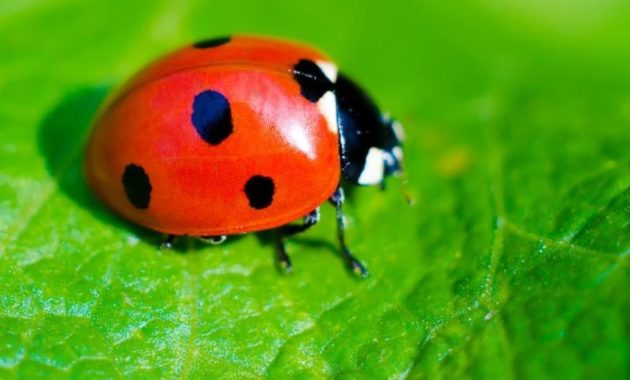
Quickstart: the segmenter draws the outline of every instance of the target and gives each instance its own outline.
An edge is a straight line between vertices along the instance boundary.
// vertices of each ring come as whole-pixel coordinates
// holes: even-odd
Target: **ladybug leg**
[[[165,241],[161,244],[160,248],[163,249],[171,249],[173,246],[174,240],[176,239],[176,235],[170,234],[166,237]]]
[[[292,270],[292,266],[291,261],[286,251],[286,242],[284,238],[278,233],[276,235],[276,254],[278,266],[285,272],[289,274]]]
[[[317,223],[318,223],[320,216],[319,207],[318,207],[304,217],[304,223],[295,225],[293,224],[289,224],[281,227],[276,230],[277,259],[280,267],[287,273],[292,271],[292,266],[291,261],[286,251],[286,239],[293,235],[303,232]]]
[[[204,243],[206,243],[214,245],[218,245],[223,243],[227,239],[227,235],[218,235],[214,236],[200,236],[196,238]]]
[[[336,207],[337,225],[338,240],[341,247],[341,251],[343,258],[348,266],[353,272],[362,277],[368,277],[368,271],[364,266],[351,252],[347,246],[345,239],[345,222],[342,207],[344,200],[344,195],[343,190],[340,185],[330,198],[329,201]]]
[[[380,182],[378,186],[381,191],[385,191],[386,189],[386,185],[385,176]]]

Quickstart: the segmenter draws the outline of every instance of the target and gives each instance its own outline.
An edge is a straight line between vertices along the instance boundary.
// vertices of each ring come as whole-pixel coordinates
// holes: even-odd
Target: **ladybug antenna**
[[[385,173],[379,185],[380,185],[381,190],[385,190],[385,176],[392,175],[400,180],[400,189],[403,197],[407,204],[411,206],[411,205],[415,204],[415,200],[412,196],[408,186],[408,181],[404,164],[402,150],[400,146],[396,146],[390,150],[385,152]]]
[[[400,162],[400,168],[398,176],[400,181],[400,189],[403,197],[405,201],[409,206],[413,206],[416,201],[411,194],[408,185],[408,178],[404,167],[403,162]]]
[[[404,199],[409,206],[415,204],[415,200],[412,196],[408,188],[408,179],[407,179],[403,156],[402,144],[405,139],[404,131],[401,123],[395,120],[387,113],[382,115],[382,120],[385,126],[385,139],[384,146],[387,147],[385,158],[385,174],[392,174],[400,179],[400,189]]]

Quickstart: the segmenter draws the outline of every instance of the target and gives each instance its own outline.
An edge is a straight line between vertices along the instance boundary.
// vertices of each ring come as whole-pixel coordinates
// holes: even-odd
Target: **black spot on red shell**
[[[135,164],[128,164],[126,167],[122,176],[122,182],[127,198],[133,206],[139,209],[147,209],[149,206],[152,188],[149,177],[146,173],[143,167]]]
[[[193,44],[194,47],[200,49],[212,48],[217,47],[223,45],[227,43],[231,40],[231,36],[225,36],[221,37],[215,38],[199,41]]]
[[[260,210],[269,207],[272,203],[275,190],[275,186],[272,178],[259,175],[254,175],[245,183],[244,191],[248,199],[250,207]]]
[[[192,105],[193,111],[191,117],[192,124],[201,138],[211,145],[218,145],[232,133],[233,129],[232,119],[230,105],[226,97],[217,91],[207,90],[196,95]]]
[[[326,76],[318,65],[311,60],[303,59],[293,66],[293,76],[300,86],[301,95],[311,102],[315,103],[328,91],[333,90],[334,84]]]

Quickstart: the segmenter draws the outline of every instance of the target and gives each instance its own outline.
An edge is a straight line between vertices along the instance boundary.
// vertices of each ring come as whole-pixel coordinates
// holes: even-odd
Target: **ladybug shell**
[[[182,49],[154,63],[129,81],[109,102],[97,118],[87,147],[85,169],[89,186],[117,213],[143,226],[169,234],[206,236],[232,234],[273,228],[291,222],[316,208],[334,192],[340,177],[339,139],[337,134],[335,97],[330,92],[315,102],[304,97],[293,68],[298,61],[328,62],[327,58],[315,50],[300,45],[254,37],[234,37],[222,44]]]

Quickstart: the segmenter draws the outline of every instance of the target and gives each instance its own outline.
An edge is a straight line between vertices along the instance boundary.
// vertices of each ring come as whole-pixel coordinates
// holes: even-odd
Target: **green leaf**
[[[465,1],[453,6],[439,2],[237,2],[165,1],[110,2],[0,1],[0,378],[258,378],[263,377],[434,378],[625,378],[630,372],[630,92],[629,5],[621,2],[514,2],[510,5]],[[113,216],[87,189],[81,170],[82,151],[90,121],[105,96],[147,62],[179,45],[205,37],[245,32],[280,36],[310,42],[327,51],[405,125],[409,186],[418,203],[413,207],[405,206],[396,181],[390,181],[386,193],[370,188],[355,189],[347,206],[349,244],[372,272],[367,280],[354,279],[344,268],[335,245],[333,210],[324,206],[322,223],[289,243],[296,273],[286,277],[274,268],[273,247],[266,234],[243,236],[215,248],[188,241],[177,251],[158,250],[160,237]]]

